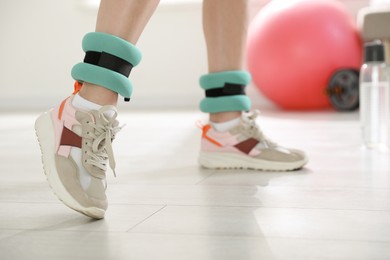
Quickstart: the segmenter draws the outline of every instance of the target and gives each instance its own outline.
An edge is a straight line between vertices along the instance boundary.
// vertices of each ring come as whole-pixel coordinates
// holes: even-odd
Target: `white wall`
[[[55,105],[72,91],[73,81],[70,76],[70,71],[73,65],[81,60],[84,54],[81,49],[81,39],[85,33],[94,29],[97,9],[85,6],[86,0],[0,0],[0,30],[1,34],[0,49],[0,111],[15,109],[44,109]],[[201,17],[201,0],[165,0],[158,8],[147,27],[138,44],[143,53],[143,59],[140,65],[132,71],[131,78],[134,86],[133,99],[130,105],[121,102],[121,107],[142,108],[196,108],[203,94],[198,85],[199,76],[207,71],[205,43],[202,36]],[[266,106],[270,104],[251,86],[248,91],[255,101],[256,106]],[[353,14],[369,0],[343,0]],[[251,0],[251,18],[269,0]]]

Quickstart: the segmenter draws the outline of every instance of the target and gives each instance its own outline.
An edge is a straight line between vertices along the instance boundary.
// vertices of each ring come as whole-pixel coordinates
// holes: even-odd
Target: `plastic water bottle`
[[[360,115],[363,137],[363,141],[366,148],[373,149],[388,149],[390,145],[390,82],[389,69],[384,60],[384,48],[380,41],[365,44],[365,62],[362,66],[360,74]]]

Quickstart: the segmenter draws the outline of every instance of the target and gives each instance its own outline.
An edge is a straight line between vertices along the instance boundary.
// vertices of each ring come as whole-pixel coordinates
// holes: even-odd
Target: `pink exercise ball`
[[[263,94],[277,105],[285,109],[305,110],[312,109],[320,109],[330,107],[329,99],[325,92],[331,77],[339,69],[359,69],[362,62],[362,42],[353,18],[339,1],[331,0],[273,0],[258,13],[250,25],[248,35],[248,42],[246,55],[248,69],[252,75],[254,83]]]

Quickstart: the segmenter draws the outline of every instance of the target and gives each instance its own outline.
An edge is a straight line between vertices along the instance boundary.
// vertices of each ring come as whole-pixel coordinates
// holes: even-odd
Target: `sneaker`
[[[114,172],[115,164],[111,143],[120,128],[116,119],[117,113],[115,106],[103,106],[100,110],[88,111],[89,112],[78,110],[72,106],[72,102],[74,95],[73,95],[63,101],[61,105],[41,115],[35,122],[35,129],[41,149],[43,166],[48,181],[55,193],[62,202],[69,207],[81,213],[93,218],[98,219],[104,218],[105,212],[107,208],[107,200],[105,192],[106,188],[106,176],[107,160]],[[115,114],[111,117],[106,117],[107,113]]]
[[[258,112],[256,111],[253,113],[246,113],[242,115],[240,124],[227,132],[218,132],[212,128],[209,124],[202,126],[201,150],[199,160],[200,165],[206,168],[215,169],[251,169],[269,171],[289,171],[302,168],[309,160],[303,152],[298,150],[283,148],[266,138],[255,122]]]

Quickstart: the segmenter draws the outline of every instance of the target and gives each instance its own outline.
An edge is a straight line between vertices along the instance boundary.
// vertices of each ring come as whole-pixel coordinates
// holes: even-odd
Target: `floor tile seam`
[[[1,203],[8,204],[13,204],[11,203],[20,204],[49,204],[58,205],[62,205],[64,204],[60,201],[56,202],[56,201],[49,202],[47,201],[23,201],[17,200],[19,201],[8,200],[4,200],[4,201],[0,199],[0,205]]]
[[[379,187],[357,186],[325,186],[303,185],[252,185],[254,184],[248,185],[239,185],[221,184],[215,185],[217,184],[201,184],[201,182],[215,174],[218,174],[215,172],[201,180],[196,183],[188,184],[147,184],[125,183],[111,183],[111,186],[120,185],[120,186],[143,187],[186,187],[190,186],[199,187],[235,187],[239,188],[252,187],[273,188],[271,187],[282,188],[291,188],[289,189],[297,188],[314,190],[319,189],[325,190],[328,189],[337,189],[342,190],[340,189],[355,190],[368,190],[389,191],[390,193],[390,188],[384,187]]]
[[[30,232],[53,232],[76,233],[96,233],[112,235],[122,235],[129,236],[136,235],[167,236],[190,237],[201,237],[224,238],[237,238],[266,239],[271,239],[300,240],[318,241],[339,242],[343,241],[346,242],[370,243],[383,244],[390,244],[390,240],[368,240],[333,238],[318,238],[298,236],[286,236],[264,235],[252,235],[230,234],[232,235],[224,234],[212,234],[190,233],[161,232],[157,232],[127,231],[109,231],[105,230],[101,231],[91,230],[80,230],[58,229],[25,229],[5,228],[0,228],[0,230],[7,231],[19,231],[23,233]],[[10,234],[12,237],[19,234]]]
[[[271,187],[283,188],[287,187],[288,188],[299,188],[307,190],[319,190],[317,189],[324,190],[361,190],[374,191],[378,190],[383,191],[381,190],[390,192],[390,186],[389,188],[385,187],[377,187],[357,186],[324,186],[304,185],[281,185],[261,186],[259,185],[255,187],[263,187],[268,188],[266,187],[273,188]],[[241,185],[244,186],[252,186],[250,185]]]
[[[120,231],[116,230],[96,230],[86,229],[84,230],[68,229],[65,228],[61,229],[39,228],[0,228],[0,231],[20,231],[24,233],[27,232],[62,232],[81,233],[96,233],[123,234],[128,233],[124,230]]]
[[[333,241],[338,242],[342,241],[349,242],[362,242],[379,243],[390,244],[390,240],[375,240],[369,239],[365,240],[361,239],[355,239],[333,238],[322,238],[316,237],[318,238],[299,236],[285,236],[267,235],[261,234],[263,235],[258,235],[226,234],[213,234],[191,233],[187,233],[183,232],[183,233],[177,232],[179,233],[171,232],[152,232],[133,231],[129,232],[126,232],[126,234],[143,235],[155,235],[184,236],[205,237],[209,237],[232,238],[250,238],[273,239],[280,239],[297,240],[295,239],[304,240],[308,240],[313,241],[311,240],[322,241]]]
[[[385,212],[390,213],[390,209],[346,209],[342,208],[338,209],[330,208],[320,208],[298,207],[279,207],[263,206],[259,206],[227,205],[202,205],[196,204],[190,205],[186,204],[170,204],[164,203],[164,208],[175,207],[186,207],[213,208],[241,208],[258,210],[259,209],[287,209],[308,210],[313,210],[334,211],[349,211],[370,212]],[[111,203],[111,205],[115,205],[115,203]],[[130,204],[128,205],[132,205],[134,204]]]
[[[340,190],[355,191],[379,191],[390,192],[390,188],[378,187],[371,187],[349,186],[317,186],[295,185],[242,185],[205,185],[203,184],[200,186],[205,187],[230,187],[243,188],[248,187],[265,188],[278,188],[282,189],[283,188],[294,189],[296,188],[300,190],[307,190],[312,191],[310,190],[318,191],[318,190],[322,191],[329,190],[329,191],[333,190],[342,191]],[[174,186],[183,186],[181,185],[171,185]],[[158,186],[164,186],[162,185],[155,185]],[[189,185],[187,186],[191,186],[193,185]]]
[[[259,209],[285,209],[308,210],[313,210],[336,211],[348,211],[371,212],[386,212],[390,213],[390,209],[375,209],[353,208],[348,208],[350,209],[342,208],[336,208],[314,207],[294,207],[290,206],[280,207],[266,206],[260,205],[262,206],[250,205],[215,205],[211,204],[207,205],[195,204],[186,204],[164,203],[158,204],[136,203],[119,203],[111,202],[110,205],[117,206],[140,206],[161,207],[155,213],[159,211],[164,208],[175,207],[184,207],[213,208],[241,208],[258,210]],[[31,202],[25,201],[27,202],[19,201],[0,201],[0,204],[41,204],[60,205],[64,205],[60,202]]]
[[[165,205],[161,207],[157,210],[152,213],[148,216],[146,217],[142,220],[135,224],[124,232],[128,233],[132,231],[130,230],[132,230],[146,221],[154,216],[160,212],[164,209],[165,209],[167,205]]]
[[[42,204],[62,205],[64,205],[61,201],[57,202],[53,201],[54,202],[48,202],[30,201],[13,201],[7,200],[9,201],[4,201],[0,200],[0,204]],[[154,203],[150,203],[152,204],[146,203],[114,203],[112,202],[108,204],[110,205],[125,206],[149,206],[162,207],[166,205],[165,203],[158,203],[160,204]]]
[[[209,174],[194,184],[192,185],[196,186],[200,186],[202,182],[206,180],[212,176],[217,172],[215,171],[211,171],[213,172],[209,172],[211,173]]]

